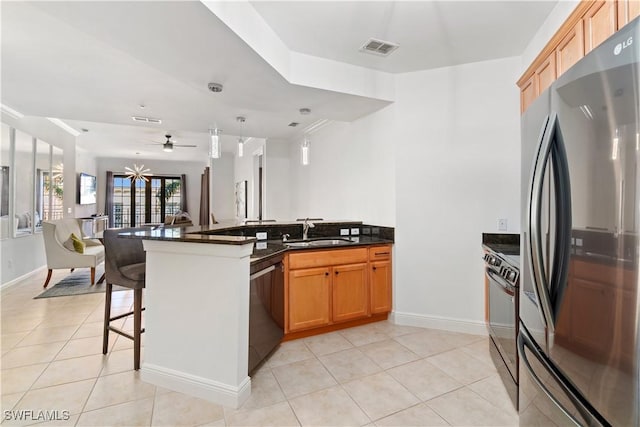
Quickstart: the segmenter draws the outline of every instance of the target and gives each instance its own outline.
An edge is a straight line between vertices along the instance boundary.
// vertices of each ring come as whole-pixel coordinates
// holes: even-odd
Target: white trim
[[[75,137],[78,137],[81,133],[60,119],[47,117],[48,120],[68,133]]]
[[[46,269],[47,265],[42,265],[44,266],[39,267],[32,271],[14,279],[0,285],[0,290],[4,290],[16,284],[21,281],[30,277],[40,272],[41,270]]]
[[[215,243],[214,239],[219,238],[222,242],[227,236],[212,236],[210,241],[200,241],[196,240],[189,242],[170,240],[146,240],[142,236],[144,249],[147,252],[156,252],[173,254],[192,255],[207,256],[242,259],[250,257],[253,250],[255,239],[249,240],[245,242],[235,244]],[[164,233],[168,233],[167,228]]]
[[[414,326],[426,328],[438,329],[456,332],[468,333],[470,334],[488,336],[488,334],[485,323],[481,322],[464,319],[460,319],[437,316],[430,316],[413,313],[404,313],[395,311],[390,314],[390,320],[394,323],[399,325]]]
[[[0,111],[5,114],[6,114],[15,119],[19,120],[23,118],[24,116],[25,115],[16,110],[4,104],[0,104]]]
[[[203,399],[229,407],[238,408],[247,400],[251,393],[251,379],[248,375],[237,387],[202,377],[147,363],[143,363],[140,370],[142,380],[146,382]]]

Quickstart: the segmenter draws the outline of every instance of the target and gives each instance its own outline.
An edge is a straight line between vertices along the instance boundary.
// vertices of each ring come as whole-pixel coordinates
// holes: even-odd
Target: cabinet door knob
[[[325,276],[328,276],[330,274],[327,272],[325,272]]]
[[[374,271],[378,268],[374,266],[373,269]]]
[[[340,273],[337,271],[335,271],[335,274],[337,275]]]

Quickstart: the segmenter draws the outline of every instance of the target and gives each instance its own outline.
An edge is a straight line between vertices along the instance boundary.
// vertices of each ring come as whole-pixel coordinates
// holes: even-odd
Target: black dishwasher
[[[284,279],[283,258],[281,254],[251,265],[250,274],[249,346],[248,370],[249,374],[277,347],[284,335]]]

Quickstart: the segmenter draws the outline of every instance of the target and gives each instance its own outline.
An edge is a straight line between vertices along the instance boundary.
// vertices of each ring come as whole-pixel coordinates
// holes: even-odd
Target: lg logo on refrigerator
[[[633,37],[631,36],[625,41],[616,45],[614,49],[614,53],[615,55],[619,55],[622,51],[624,49],[632,45],[633,41]]]

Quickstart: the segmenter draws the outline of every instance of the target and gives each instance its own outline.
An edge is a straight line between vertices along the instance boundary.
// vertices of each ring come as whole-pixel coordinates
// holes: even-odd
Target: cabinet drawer
[[[305,252],[289,254],[289,269],[294,269],[316,267],[367,262],[367,248],[355,248],[353,249],[340,249],[316,251],[305,251]]]
[[[369,259],[372,261],[385,260],[389,260],[391,257],[391,249],[392,251],[391,245],[385,245],[383,246],[377,246],[369,248]]]

